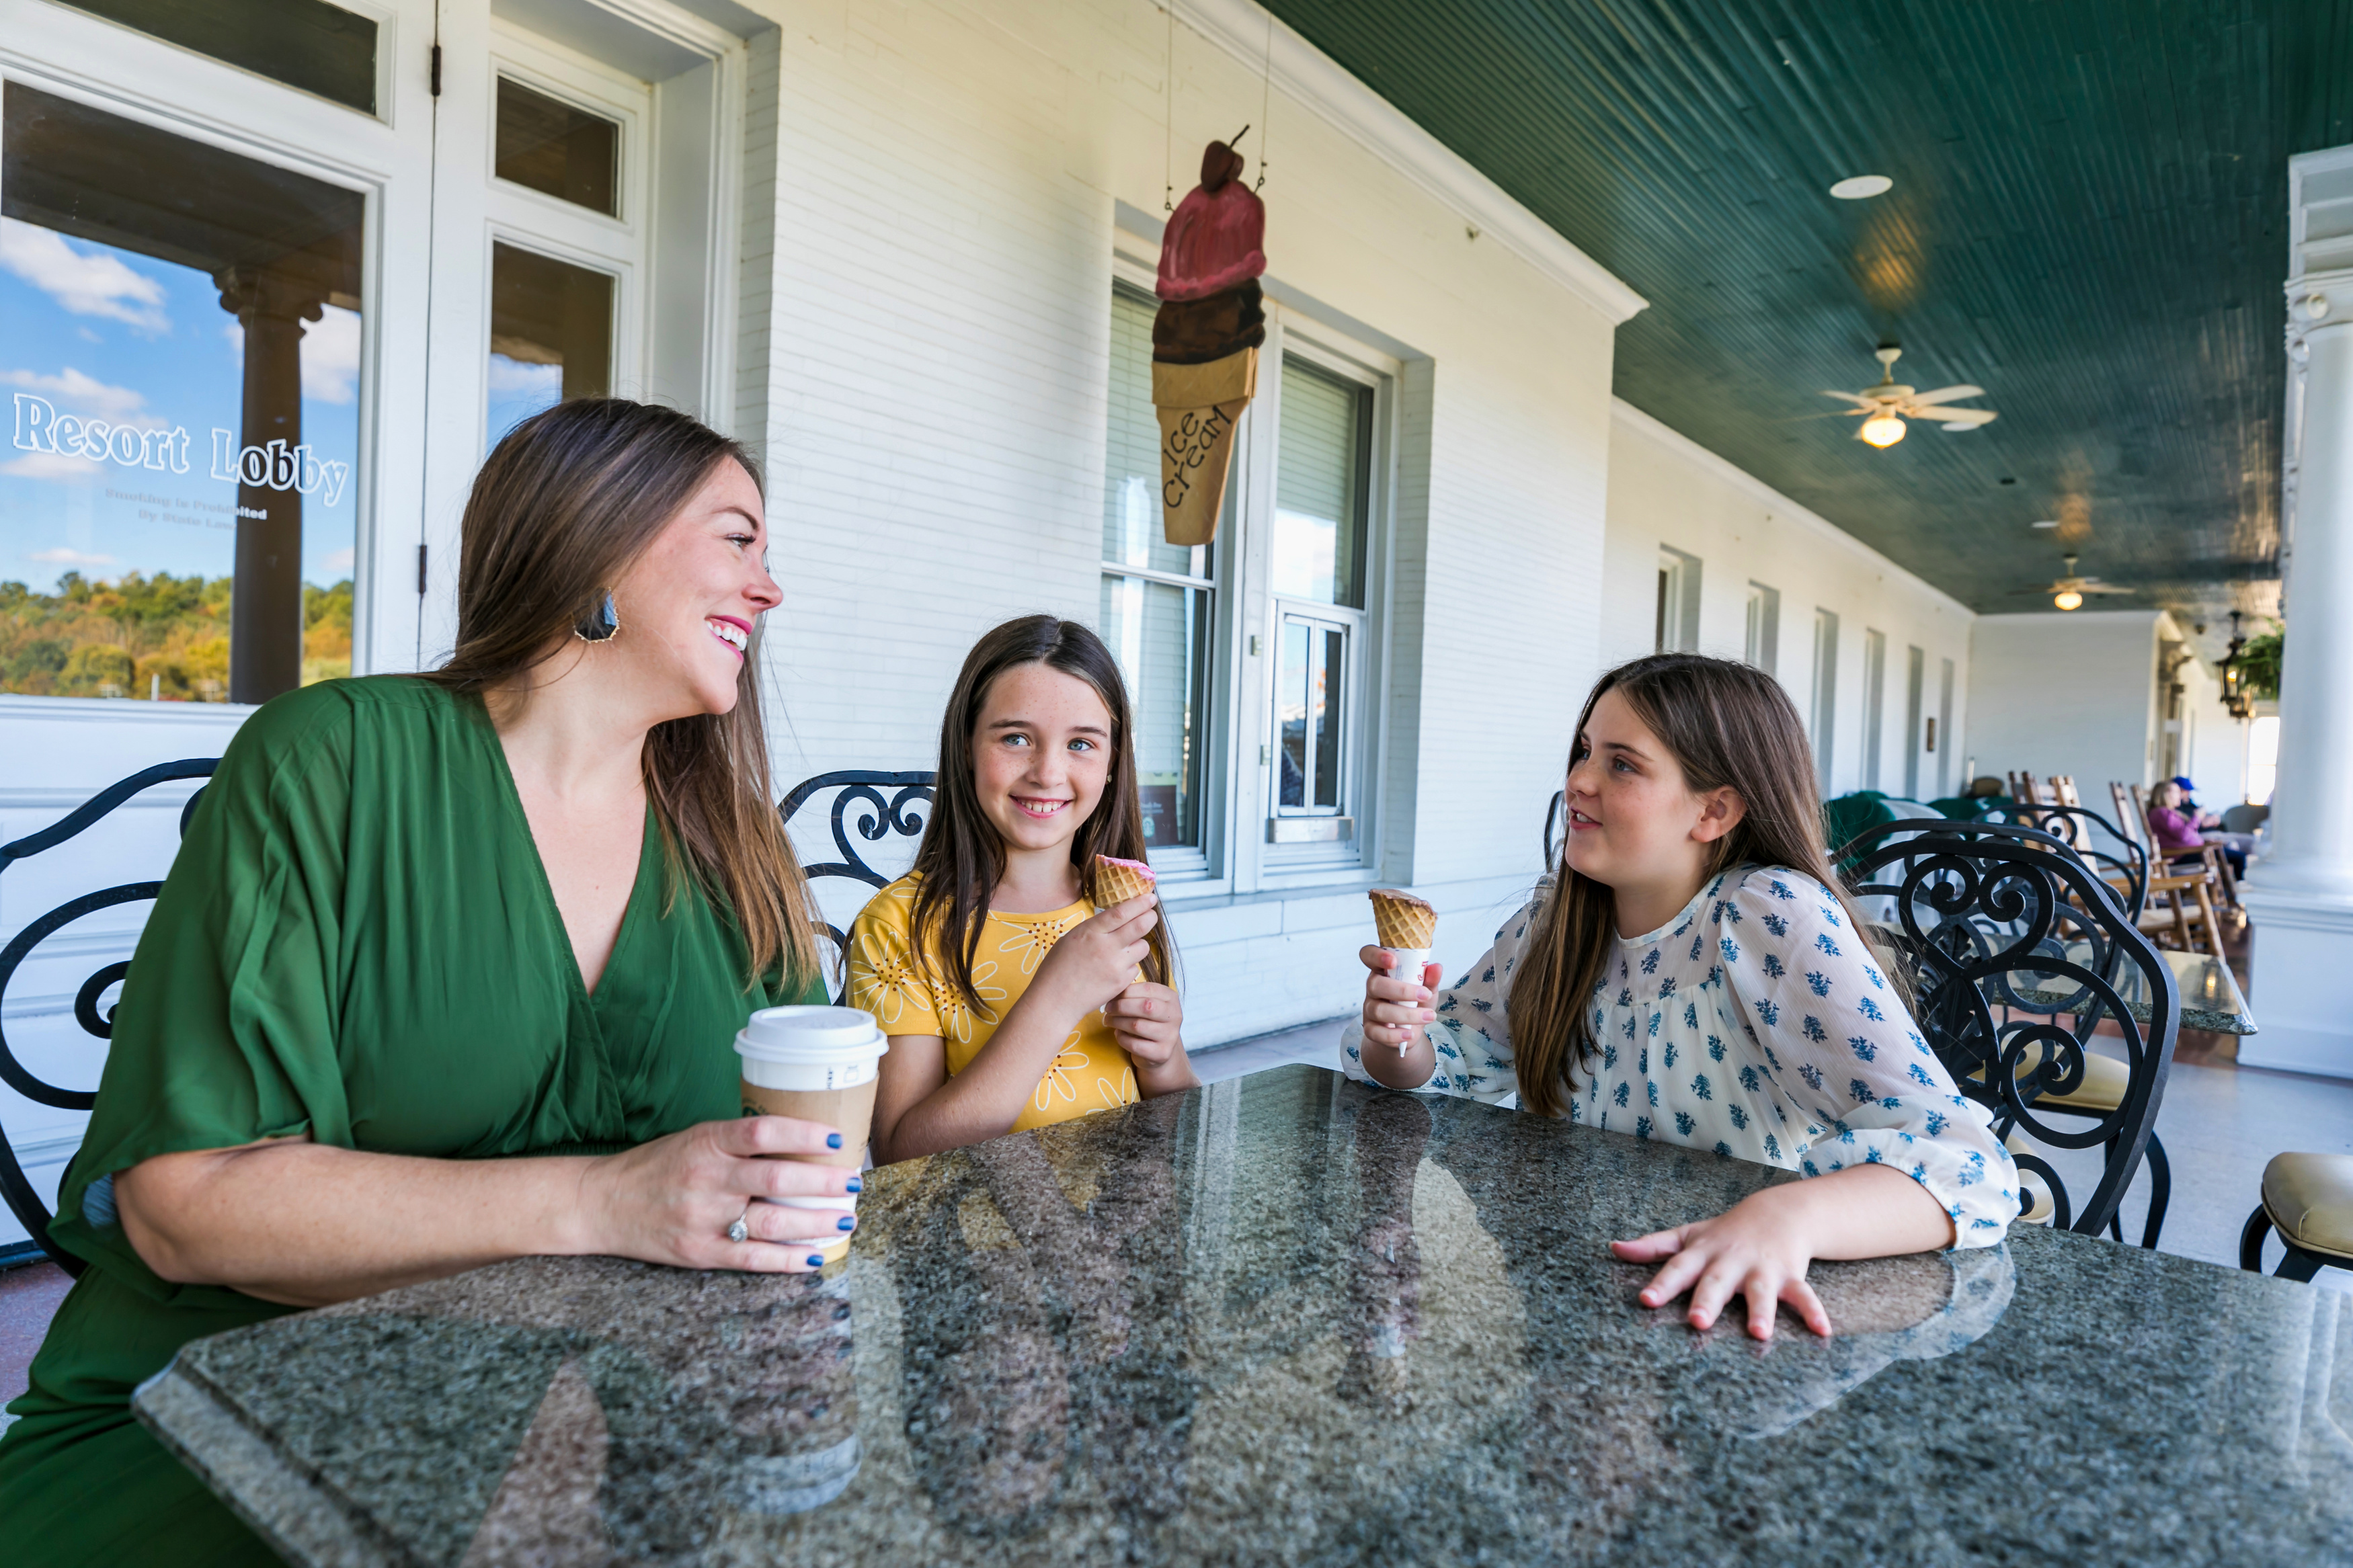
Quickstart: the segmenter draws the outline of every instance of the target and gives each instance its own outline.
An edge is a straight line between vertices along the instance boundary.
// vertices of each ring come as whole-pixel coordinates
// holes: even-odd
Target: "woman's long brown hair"
[[[1586,729],[1599,697],[1615,689],[1667,751],[1694,794],[1731,787],[1746,806],[1740,823],[1712,845],[1706,875],[1743,865],[1781,867],[1812,877],[1836,897],[1858,932],[1868,928],[1828,863],[1814,763],[1802,723],[1787,693],[1774,678],[1742,662],[1671,652],[1633,660],[1607,672],[1594,687],[1578,718],[1570,766],[1587,754]],[[1598,1051],[1589,1012],[1617,941],[1612,889],[1578,875],[1567,863],[1565,847],[1510,990],[1505,1007],[1524,1106],[1540,1114],[1561,1116],[1575,1087],[1574,1068],[1589,1064]]]
[[[723,463],[734,461],[759,485],[759,468],[745,448],[677,410],[620,399],[578,399],[559,404],[519,424],[500,442],[478,475],[463,515],[456,647],[448,660],[424,679],[478,697],[520,682],[563,645],[626,569]],[[723,892],[743,934],[749,962],[747,986],[780,971],[790,989],[820,973],[814,902],[774,803],[758,679],[761,633],[755,626],[732,711],[669,721],[649,731],[643,752],[645,780],[668,854],[675,899],[682,871],[700,887]]]
[[[916,950],[943,961],[958,993],[976,1010],[982,1005],[972,975],[994,889],[1007,863],[1003,840],[980,805],[972,758],[973,741],[990,686],[1001,674],[1022,665],[1041,664],[1086,683],[1102,700],[1113,721],[1113,756],[1103,797],[1071,839],[1071,858],[1085,889],[1095,854],[1144,862],[1146,853],[1133,754],[1131,713],[1123,679],[1114,658],[1094,632],[1079,623],[1040,614],[1005,623],[985,635],[967,654],[943,717],[934,806],[912,868],[922,877],[911,913]],[[1164,915],[1147,937],[1146,979],[1173,984],[1174,955]]]

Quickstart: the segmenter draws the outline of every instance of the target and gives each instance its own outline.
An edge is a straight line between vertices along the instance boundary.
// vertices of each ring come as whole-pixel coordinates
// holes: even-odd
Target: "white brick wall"
[[[1980,716],[1971,737],[1982,769],[1996,775],[2014,771],[2073,774],[2085,805],[2105,816],[2111,810],[2109,782],[2151,783],[2156,757],[2156,656],[2162,614],[2149,610],[2074,611],[1985,616],[1976,625],[1971,681],[1973,703]],[[2209,785],[2205,804],[2231,803]]]
[[[1879,789],[1898,795],[1904,788],[1906,648],[1916,645],[1926,653],[1923,717],[1938,713],[1941,659],[1955,661],[1953,735],[1937,737],[1954,791],[1965,786],[1962,766],[1976,745],[1969,719],[1971,611],[1797,503],[1622,402],[1617,405],[1610,453],[1608,558],[1602,657],[1609,664],[1651,652],[1655,643],[1656,572],[1662,545],[1700,558],[1702,586],[1698,648],[1737,659],[1745,653],[1747,587],[1753,579],[1781,591],[1776,673],[1803,715],[1810,711],[1815,612],[1826,608],[1840,617],[1832,770],[1825,792],[1833,796],[1863,788],[1865,630],[1887,635]],[[1923,799],[1935,796],[1936,756],[1921,757],[1919,791]]]

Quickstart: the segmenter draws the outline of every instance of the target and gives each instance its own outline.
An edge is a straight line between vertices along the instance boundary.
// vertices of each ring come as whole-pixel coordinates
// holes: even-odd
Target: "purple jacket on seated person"
[[[2164,806],[2151,805],[2147,811],[2148,824],[2158,848],[2169,854],[2178,851],[2197,851],[2202,848],[2204,842],[2196,825],[2185,814]]]

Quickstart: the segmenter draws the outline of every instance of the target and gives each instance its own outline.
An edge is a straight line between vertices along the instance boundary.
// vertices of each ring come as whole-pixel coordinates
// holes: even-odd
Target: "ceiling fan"
[[[2131,594],[2133,589],[2105,584],[2096,576],[2077,575],[2075,572],[2078,556],[2067,553],[2063,558],[2066,572],[2046,587],[2014,589],[2013,594],[2052,594],[2054,606],[2063,611],[2072,611],[2081,606],[2086,594]]]
[[[1893,380],[1893,364],[1902,353],[1899,347],[1883,346],[1873,353],[1883,367],[1881,382],[1858,393],[1826,391],[1821,395],[1855,404],[1852,413],[1865,416],[1856,437],[1877,447],[1887,447],[1903,439],[1906,429],[1905,417],[1940,423],[1946,431],[1971,430],[1998,417],[1992,410],[1941,406],[1952,400],[1983,395],[1983,388],[1963,384],[1922,393]]]

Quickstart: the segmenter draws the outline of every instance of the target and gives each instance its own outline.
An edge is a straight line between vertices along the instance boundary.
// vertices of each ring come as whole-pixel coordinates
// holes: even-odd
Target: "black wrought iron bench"
[[[142,791],[170,782],[211,777],[218,759],[205,758],[166,763],[141,771],[103,790],[54,825],[0,847],[0,885],[10,867],[73,840]],[[70,923],[104,909],[153,900],[164,886],[160,880],[128,882],[74,898],[26,923],[0,951],[0,1004],[26,960],[41,943]],[[82,1261],[56,1248],[47,1237],[50,1210],[30,1183],[5,1126],[0,1126],[0,1187],[10,1210],[39,1247],[70,1274],[79,1276]],[[0,1077],[13,1090],[36,1103],[67,1110],[86,1111],[95,1103],[95,1090],[69,1089],[47,1082],[19,1060],[0,1022]],[[100,998],[128,973],[129,961],[118,960],[101,965],[79,984],[73,1005],[73,1018],[87,1035],[103,1041],[111,1037],[113,1007],[100,1008]],[[200,785],[181,809],[179,827],[183,836],[203,790]]]
[[[877,890],[893,879],[871,867],[852,836],[869,845],[881,845],[893,838],[920,839],[929,813],[913,809],[930,806],[936,775],[929,771],[898,772],[844,770],[816,775],[793,787],[778,806],[788,830],[797,812],[828,791],[836,791],[827,819],[836,859],[804,862],[805,873],[813,884],[833,879],[847,880]],[[846,924],[836,926],[828,917],[825,929],[835,948],[832,984],[838,997],[846,984]]]

